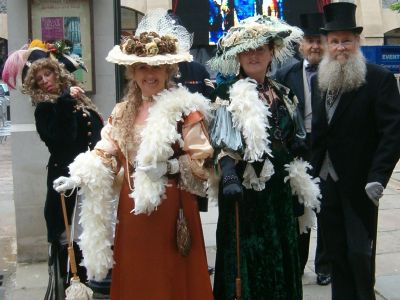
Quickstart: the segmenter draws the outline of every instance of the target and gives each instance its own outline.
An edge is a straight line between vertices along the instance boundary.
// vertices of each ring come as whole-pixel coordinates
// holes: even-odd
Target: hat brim
[[[272,40],[274,49],[273,54],[273,60],[280,62],[284,61],[293,54],[293,46],[301,41],[303,37],[303,32],[299,29],[293,26],[291,31],[283,31],[275,33],[268,33],[267,35],[263,35],[258,38],[247,39],[243,42],[229,47],[222,53],[219,56],[218,54],[209,60],[208,64],[212,70],[217,71],[225,75],[232,75],[237,74],[239,67],[238,54],[269,44]]]
[[[86,67],[83,63],[78,62],[78,60],[66,54],[62,54],[59,58],[58,56],[57,59],[61,64],[63,64],[66,69],[71,73],[72,73],[78,70],[78,69],[82,69],[87,72],[88,72],[87,68]]]
[[[357,34],[361,34],[362,30],[363,32],[363,27],[359,26],[358,27],[344,28],[320,28],[320,30],[321,34],[326,35],[331,32],[344,31],[349,31],[353,32]]]
[[[106,58],[107,61],[113,63],[121,65],[131,65],[137,63],[144,63],[150,65],[155,65],[174,64],[185,61],[189,62],[193,61],[193,56],[188,52],[179,52],[175,54],[167,54],[151,56],[139,56],[132,54],[126,54],[122,52],[119,45],[115,45],[109,52]]]
[[[311,31],[303,30],[304,34],[304,38],[306,36],[320,36],[321,34],[321,32],[319,31],[314,31],[316,30]]]

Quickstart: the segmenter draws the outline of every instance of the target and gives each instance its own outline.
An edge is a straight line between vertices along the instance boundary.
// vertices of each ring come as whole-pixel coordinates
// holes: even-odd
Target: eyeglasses
[[[354,41],[347,40],[347,41],[340,42],[336,40],[333,40],[328,43],[329,47],[336,49],[340,47],[346,48],[346,49],[354,45]]]

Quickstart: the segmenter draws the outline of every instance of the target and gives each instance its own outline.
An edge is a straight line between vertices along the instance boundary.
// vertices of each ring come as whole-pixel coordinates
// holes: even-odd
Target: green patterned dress
[[[273,89],[278,97],[268,107],[273,116],[269,117],[270,129],[269,128],[272,156],[268,158],[273,164],[275,172],[265,185],[265,189],[257,191],[243,187],[243,197],[239,203],[240,235],[240,257],[242,290],[241,288],[242,300],[297,300],[302,299],[302,284],[297,242],[298,234],[297,221],[293,212],[294,199],[289,183],[284,183],[284,179],[288,174],[283,165],[290,163],[294,158],[292,146],[298,129],[288,109],[296,105],[296,101],[288,90],[275,82],[268,80],[269,84]],[[224,198],[222,194],[222,185],[220,185],[219,200],[219,215],[217,227],[217,250],[215,270],[214,295],[216,300],[228,300],[235,299],[235,280],[237,271],[235,209],[235,202]],[[211,138],[218,152],[218,145],[226,151],[234,152],[243,158],[241,151],[229,149],[229,143],[224,143],[223,147],[214,141],[222,139],[218,136],[218,129],[222,124],[213,123],[211,131]],[[228,90],[230,86],[238,79],[221,85],[216,90],[215,98],[229,100]],[[237,175],[242,179],[246,162],[242,160],[236,166]],[[253,166],[256,174],[260,174],[263,162],[254,162]],[[259,97],[268,97],[260,86]]]

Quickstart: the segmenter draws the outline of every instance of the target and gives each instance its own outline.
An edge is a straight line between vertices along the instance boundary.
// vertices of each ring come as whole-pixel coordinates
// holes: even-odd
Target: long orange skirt
[[[167,188],[167,197],[152,215],[135,215],[129,212],[134,208],[133,200],[128,197],[129,189],[125,178],[121,191],[118,212],[118,220],[114,245],[114,256],[115,264],[112,272],[111,295],[111,300],[187,300],[204,300],[213,299],[211,284],[208,273],[207,262],[200,218],[195,197],[187,192],[177,190],[176,181],[170,180],[171,187]],[[176,244],[176,221],[178,216],[179,202],[179,193],[181,193],[184,210],[184,214],[187,219],[192,241],[191,249],[188,256],[184,257],[179,254]]]

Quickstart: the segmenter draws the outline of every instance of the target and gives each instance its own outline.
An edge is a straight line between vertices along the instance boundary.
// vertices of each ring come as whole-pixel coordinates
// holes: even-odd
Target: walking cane
[[[239,204],[237,199],[235,202],[235,213],[236,233],[236,244],[237,264],[237,273],[235,281],[236,293],[236,300],[240,300],[241,298],[241,284],[240,263],[240,242],[239,213]]]
[[[375,208],[376,210],[376,212],[374,216],[374,227],[372,251],[371,260],[371,277],[372,286],[376,285],[375,284],[375,273],[376,263],[375,259],[376,253],[377,235],[378,225],[378,221],[379,205]]]
[[[80,282],[80,278],[77,274],[77,269],[74,251],[73,246],[73,242],[70,237],[70,230],[68,222],[64,193],[61,193],[61,201],[64,221],[66,234],[68,245],[68,255],[70,262],[71,271],[73,275],[70,286],[65,290],[66,296],[65,300],[91,300],[93,296],[93,291],[87,286]]]

